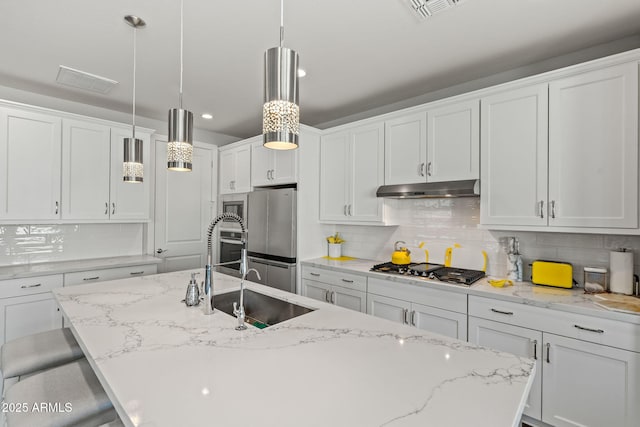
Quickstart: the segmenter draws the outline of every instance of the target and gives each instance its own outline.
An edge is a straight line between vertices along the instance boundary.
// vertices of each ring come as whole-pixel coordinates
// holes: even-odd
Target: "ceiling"
[[[438,90],[603,43],[640,34],[640,0],[466,0],[423,21],[410,9],[411,0],[286,0],[285,5],[285,46],[295,49],[307,74],[300,82],[301,122],[314,126]],[[0,53],[0,85],[123,112],[131,112],[133,31],[122,18],[130,13],[142,17],[148,25],[138,32],[137,114],[165,122],[168,108],[178,107],[180,43],[179,22],[180,0],[1,0],[0,5]],[[196,114],[196,127],[243,138],[260,134],[263,90],[263,53],[279,43],[279,0],[184,0],[184,107]],[[59,64],[119,81],[115,88],[106,95],[71,88],[56,83]],[[213,121],[199,118],[202,112],[212,113]]]

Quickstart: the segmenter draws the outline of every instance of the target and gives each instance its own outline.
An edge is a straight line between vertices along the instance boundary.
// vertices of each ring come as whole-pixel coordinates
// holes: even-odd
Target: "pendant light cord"
[[[281,5],[280,24],[280,48],[284,47],[283,46],[284,38],[284,0],[281,0]]]
[[[179,101],[180,109],[182,109],[183,89],[183,44],[184,40],[183,35],[183,7],[185,1],[181,0],[181,6],[180,15],[181,19],[180,28],[180,80]]]
[[[134,27],[133,48],[133,107],[132,130],[132,137],[135,142],[135,128],[136,106],[136,47],[137,43],[136,42],[137,29],[138,28]]]

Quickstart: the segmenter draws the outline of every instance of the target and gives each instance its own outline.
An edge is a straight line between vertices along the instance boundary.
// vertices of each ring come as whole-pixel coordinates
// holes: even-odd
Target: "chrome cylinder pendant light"
[[[167,167],[169,170],[180,171],[192,171],[193,145],[193,113],[182,108],[183,90],[183,0],[181,0],[180,25],[180,79],[179,108],[173,108],[169,110],[168,121]]]
[[[299,59],[298,55],[294,50],[283,47],[284,37],[284,0],[281,0],[280,46],[266,50],[264,58],[264,94],[263,117],[263,145],[268,148],[281,150],[294,149],[298,147],[299,125],[298,65]]]
[[[133,85],[132,134],[132,138],[124,138],[123,181],[131,183],[142,183],[144,174],[143,161],[143,141],[135,137],[135,117],[136,95],[136,36],[138,28],[142,28],[146,25],[145,21],[138,17],[130,15],[126,15],[124,19],[128,24],[134,28],[133,45]]]

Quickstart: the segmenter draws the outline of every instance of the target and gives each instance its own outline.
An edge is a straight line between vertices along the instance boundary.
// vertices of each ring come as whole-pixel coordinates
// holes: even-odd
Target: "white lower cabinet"
[[[468,320],[469,334],[469,342],[524,357],[533,358],[536,362],[536,375],[525,406],[524,414],[536,419],[542,419],[542,332],[485,319],[470,316]]]
[[[123,279],[132,277],[148,275],[157,273],[157,264],[147,264],[145,265],[141,265],[103,269],[66,273],[64,275],[64,286],[68,286],[91,283],[112,280]]]
[[[455,338],[462,340],[467,340],[467,298],[466,294],[447,291],[374,278],[368,278],[367,313],[379,317],[417,327],[421,329]]]
[[[302,266],[302,294],[307,297],[357,311],[366,312],[366,299],[367,277],[330,270],[313,267]]]
[[[62,327],[62,317],[57,304],[52,294],[51,290],[62,286],[62,275],[52,275],[31,278],[6,280],[0,281],[0,345],[8,341],[17,338]]]
[[[476,296],[469,296],[469,311],[470,341],[478,344],[519,355],[536,359],[536,376],[524,414],[530,417],[556,427],[595,426],[607,426],[626,427],[637,426],[640,419],[640,408],[637,404],[640,394],[640,325],[490,299]]]

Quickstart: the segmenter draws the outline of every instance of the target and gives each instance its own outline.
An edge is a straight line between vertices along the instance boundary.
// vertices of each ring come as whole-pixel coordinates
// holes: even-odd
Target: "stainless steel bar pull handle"
[[[321,275],[318,273],[310,272],[311,277],[312,276],[318,277]]]
[[[347,216],[347,207],[346,203],[343,207],[343,210],[344,216]]]
[[[550,203],[551,207],[551,218],[555,218],[556,217],[555,208],[555,202],[553,199]]]
[[[42,286],[42,284],[40,283],[36,284],[28,285],[22,285],[21,287],[22,289],[33,288]]]
[[[432,162],[428,162],[427,165],[427,176],[432,176]]]
[[[512,312],[510,312],[499,310],[492,308],[491,309],[492,312],[507,315],[514,315],[514,313]]]
[[[413,326],[417,326],[416,323],[416,312],[414,309],[411,313],[410,324]]]
[[[348,206],[348,215],[351,216],[352,216],[352,206],[350,203]]]
[[[418,171],[419,176],[425,176],[425,163],[423,162],[419,164]]]
[[[533,356],[534,360],[537,360],[537,340],[533,340]]]
[[[115,202],[112,202],[112,214],[113,216],[116,212],[116,206]]]
[[[138,271],[134,272],[130,272],[130,275],[141,275],[145,272],[143,271]]]
[[[83,281],[90,281],[97,280],[101,277],[99,276],[94,276],[96,277],[91,277],[83,278]]]
[[[335,298],[336,294],[335,291],[332,291],[331,294],[331,303],[334,304],[335,304],[336,300]]]
[[[602,334],[605,332],[603,329],[596,329],[585,327],[579,326],[581,325],[574,324],[574,327],[581,330],[597,333]]]
[[[59,211],[59,203],[57,200],[55,203],[55,214],[57,215]]]
[[[330,302],[329,298],[329,294],[330,292],[331,291],[327,290],[325,292],[325,300],[326,302]]]
[[[105,210],[104,214],[107,215],[108,215],[109,211],[109,206],[108,202],[105,202]]]
[[[350,280],[342,278],[341,280],[346,283],[354,283],[354,280]]]
[[[539,214],[540,218],[544,218],[544,210],[543,212],[544,205],[544,201],[541,200],[539,203]]]
[[[403,308],[403,320],[404,324],[409,324],[408,314],[409,310],[405,308],[404,310]]]

